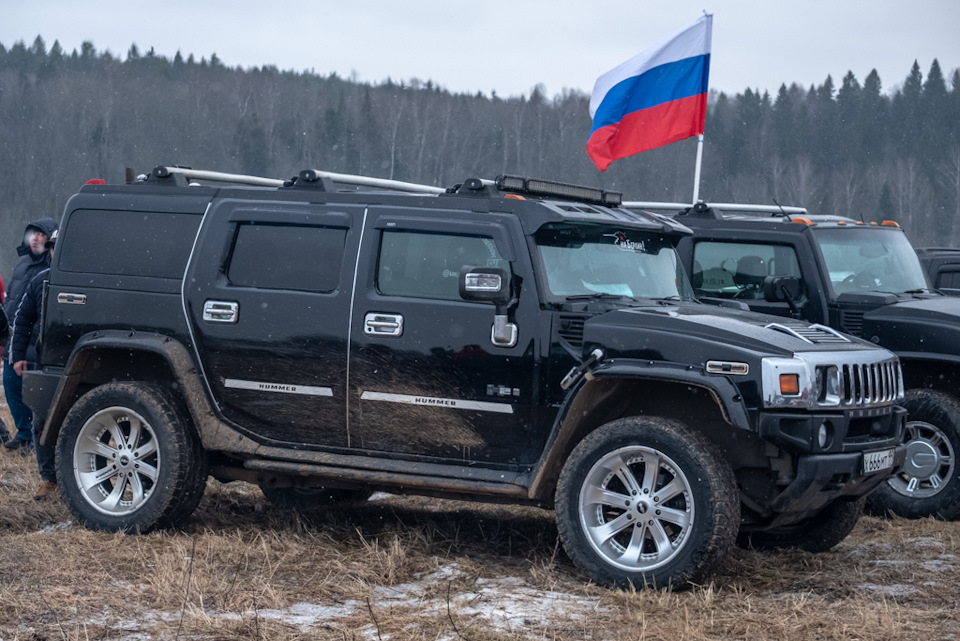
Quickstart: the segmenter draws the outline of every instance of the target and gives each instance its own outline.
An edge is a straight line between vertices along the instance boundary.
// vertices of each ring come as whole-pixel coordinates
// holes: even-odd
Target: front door
[[[387,208],[371,208],[364,236],[364,258],[358,266],[358,288],[351,327],[349,436],[350,447],[402,455],[418,455],[458,462],[529,464],[543,437],[534,433],[533,408],[536,403],[537,299],[532,278],[520,277],[531,269],[522,252],[515,251],[512,238],[523,238],[518,229],[509,232],[511,219],[491,223],[492,214],[478,215],[476,221],[463,212],[437,212],[437,219],[413,216]],[[495,310],[493,303],[463,301],[459,293],[459,274],[464,266],[496,267],[508,271],[516,300],[509,308],[509,319],[518,330],[513,345],[494,345],[491,334]]]

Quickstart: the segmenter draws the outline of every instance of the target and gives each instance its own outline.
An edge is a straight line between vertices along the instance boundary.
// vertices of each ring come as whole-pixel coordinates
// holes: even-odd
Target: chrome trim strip
[[[275,383],[234,379],[224,379],[224,386],[229,388],[268,392],[287,393],[316,396],[333,397],[333,390],[329,387],[307,386],[282,383]]]
[[[509,404],[461,399],[453,399],[390,393],[364,391],[361,395],[361,400],[378,401],[425,406],[440,407],[463,410],[513,414],[513,406]]]
[[[346,443],[349,448],[351,439],[350,424],[350,402],[352,395],[350,383],[350,371],[353,322],[355,309],[355,302],[357,294],[357,283],[360,259],[365,236],[369,207],[364,207],[363,216],[354,264],[353,284],[350,299],[347,330],[345,376],[346,397],[345,402],[345,421]]]

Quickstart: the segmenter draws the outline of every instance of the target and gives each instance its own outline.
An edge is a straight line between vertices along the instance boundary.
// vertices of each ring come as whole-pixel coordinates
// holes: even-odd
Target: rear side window
[[[131,212],[88,210],[77,210],[68,218],[67,241],[59,243],[56,249],[58,270],[75,272],[179,279],[183,276],[201,218],[199,215],[156,212]]]
[[[252,223],[238,225],[235,243],[226,275],[233,286],[318,292],[331,292],[337,289],[339,283],[346,233],[346,228]]]

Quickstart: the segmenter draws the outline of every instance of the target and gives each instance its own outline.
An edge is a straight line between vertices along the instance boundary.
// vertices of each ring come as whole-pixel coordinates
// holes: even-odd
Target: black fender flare
[[[169,367],[174,379],[180,387],[178,394],[183,400],[199,432],[204,422],[216,423],[211,405],[190,350],[179,341],[169,336],[157,333],[117,330],[97,330],[79,338],[64,368],[59,374],[59,381],[52,395],[40,440],[41,444],[50,445],[55,443],[62,423],[77,396],[78,390],[87,378],[88,369],[99,354],[109,351],[147,352],[159,356]]]
[[[710,394],[726,422],[735,428],[756,431],[737,386],[726,376],[708,374],[699,366],[674,364],[634,359],[611,359],[600,363],[589,371],[570,389],[556,417],[542,455],[532,471],[529,495],[543,501],[552,499],[543,495],[550,486],[549,480],[562,465],[562,456],[579,423],[573,416],[577,416],[577,401],[584,396],[585,389],[592,381],[608,379],[628,379],[651,380],[696,386]]]

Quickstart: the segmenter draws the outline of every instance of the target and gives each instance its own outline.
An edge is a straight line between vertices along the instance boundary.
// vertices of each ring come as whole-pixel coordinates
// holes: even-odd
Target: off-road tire
[[[734,474],[717,447],[705,437],[677,421],[653,417],[630,417],[607,423],[584,438],[573,450],[561,471],[556,494],[556,515],[560,537],[569,558],[592,580],[605,587],[686,589],[708,577],[733,545],[739,526],[740,506]],[[675,496],[671,488],[682,490]],[[608,536],[599,532],[609,528]]]
[[[179,526],[192,514],[203,495],[207,476],[207,467],[202,447],[185,410],[172,393],[161,386],[141,382],[108,383],[93,389],[79,399],[66,416],[57,444],[57,464],[58,482],[69,509],[79,522],[92,530],[135,533]]]
[[[934,390],[916,389],[906,391],[903,405],[907,412],[907,428],[906,433],[907,455],[904,467],[868,496],[868,512],[882,516],[892,514],[911,519],[933,516],[945,520],[953,520],[960,517],[960,472],[956,458],[960,452],[960,402],[948,395]]]
[[[335,505],[357,503],[367,500],[373,493],[368,490],[354,490],[334,488],[314,487],[273,487],[261,485],[261,491],[270,503],[280,508],[301,511]]]
[[[815,516],[795,524],[774,529],[739,533],[736,545],[747,549],[770,550],[794,548],[816,553],[823,552],[833,548],[847,537],[857,524],[863,512],[865,497],[851,500],[839,499],[831,503]]]

